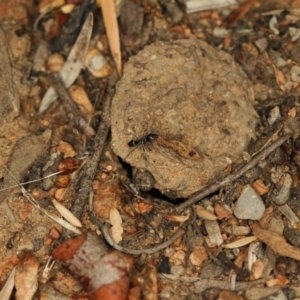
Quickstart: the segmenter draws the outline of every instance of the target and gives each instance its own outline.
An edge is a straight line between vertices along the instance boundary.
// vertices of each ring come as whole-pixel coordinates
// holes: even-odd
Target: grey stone
[[[286,204],[290,197],[291,190],[293,182],[292,178],[290,174],[285,174],[284,177],[284,182],[277,195],[271,197],[271,201],[275,204],[280,206]]]
[[[265,206],[261,198],[250,185],[246,185],[243,189],[241,194],[236,203],[234,211],[234,215],[240,219],[244,219],[259,220],[262,216],[265,210]]]
[[[215,278],[219,276],[223,273],[223,267],[212,262],[202,267],[200,277],[202,279],[211,279]]]

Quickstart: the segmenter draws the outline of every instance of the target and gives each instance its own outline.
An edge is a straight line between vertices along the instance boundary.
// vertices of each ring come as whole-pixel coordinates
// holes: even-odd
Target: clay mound
[[[213,48],[204,42],[194,39],[180,40],[170,43],[155,43],[147,47],[129,60],[125,67],[123,76],[118,84],[111,110],[112,144],[115,153],[135,168],[146,170],[151,173],[154,179],[154,187],[172,197],[187,197],[201,188],[216,177],[230,162],[239,158],[247,146],[254,133],[258,117],[252,105],[254,100],[251,84],[243,71],[233,60],[229,54]]]

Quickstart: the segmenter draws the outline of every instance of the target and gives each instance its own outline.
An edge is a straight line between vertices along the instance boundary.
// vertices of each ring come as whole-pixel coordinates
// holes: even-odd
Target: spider
[[[145,151],[146,148],[149,149],[149,145],[159,138],[158,137],[158,136],[159,135],[150,133],[151,134],[144,135],[142,138],[138,139],[137,137],[128,142],[128,146],[131,148],[133,148],[127,155],[124,159],[124,160],[135,150],[140,147]]]

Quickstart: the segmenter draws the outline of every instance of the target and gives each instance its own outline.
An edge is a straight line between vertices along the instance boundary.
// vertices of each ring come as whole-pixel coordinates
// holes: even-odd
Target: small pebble
[[[175,266],[171,266],[171,274],[175,276],[181,276],[185,273],[185,269],[182,265],[179,265]]]
[[[213,32],[213,36],[217,37],[218,38],[224,38],[230,31],[222,27],[217,27],[215,28],[214,28]]]
[[[292,178],[290,174],[285,174],[284,177],[284,182],[279,192],[275,195],[273,194],[271,198],[271,201],[275,204],[280,206],[286,204],[290,197],[291,190],[293,182]]]
[[[291,70],[290,71],[292,80],[295,82],[300,82],[300,67],[295,65],[291,68]]]
[[[223,239],[221,233],[220,228],[217,222],[215,221],[208,220],[204,220],[204,222],[205,228],[208,234],[208,236],[211,242],[217,244],[218,246],[222,244],[223,243]]]
[[[281,118],[280,110],[278,106],[276,106],[270,111],[270,115],[268,119],[267,119],[270,126],[271,126],[280,118]]]
[[[202,267],[200,277],[202,279],[212,279],[217,277],[224,273],[222,272],[224,271],[222,266],[218,265],[215,263],[212,262]]]
[[[261,52],[265,51],[268,45],[268,43],[267,38],[261,38],[257,40],[254,43]]]
[[[234,211],[234,214],[237,218],[244,219],[259,220],[262,216],[265,210],[265,206],[261,198],[250,185],[246,185],[243,189],[241,194],[236,203]]]
[[[247,235],[250,234],[251,230],[250,227],[246,226],[245,226],[232,225],[227,228],[225,228],[225,230],[226,232],[234,235],[237,236]]]

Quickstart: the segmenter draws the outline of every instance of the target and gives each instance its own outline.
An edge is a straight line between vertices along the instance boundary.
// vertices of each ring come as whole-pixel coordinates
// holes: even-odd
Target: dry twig
[[[95,220],[101,230],[102,233],[107,243],[115,249],[132,255],[151,254],[162,250],[168,247],[169,246],[173,243],[185,233],[185,230],[181,229],[181,228],[172,235],[169,239],[164,242],[157,245],[151,248],[143,249],[131,249],[125,248],[121,246],[114,242],[109,233],[107,224],[98,220]]]
[[[186,201],[179,205],[176,209],[178,211],[182,210],[194,204],[202,199],[207,196],[217,191],[222,187],[231,182],[232,182],[240,177],[256,165],[263,159],[275,150],[290,138],[291,134],[282,137],[275,142],[267,148],[253,158],[250,162],[240,169],[226,177],[225,179],[219,182],[214,183],[198,193],[193,196]]]
[[[98,128],[94,141],[93,152],[87,161],[83,168],[82,174],[78,185],[79,187],[77,195],[70,210],[79,220],[82,215],[84,206],[87,202],[90,193],[92,188],[92,182],[94,179],[103,150],[109,132],[110,124],[109,120],[111,100],[112,100],[114,93],[114,89],[111,87],[115,85],[111,83],[109,90],[107,94],[107,98],[104,104],[101,123]]]
[[[121,76],[122,72],[122,62],[120,45],[120,41],[118,25],[117,18],[115,3],[113,0],[107,0],[101,2],[103,18],[109,43],[112,55],[115,62],[117,71],[119,76]]]

